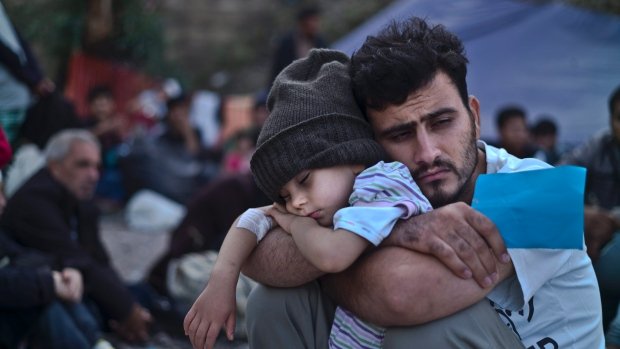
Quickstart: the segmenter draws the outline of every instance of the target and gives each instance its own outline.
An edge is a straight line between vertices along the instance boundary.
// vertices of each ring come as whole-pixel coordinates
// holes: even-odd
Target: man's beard
[[[467,139],[461,141],[461,157],[463,160],[463,166],[459,169],[454,162],[448,159],[438,157],[431,165],[424,165],[412,172],[413,179],[418,178],[419,175],[425,172],[430,168],[438,168],[448,170],[457,175],[457,187],[455,191],[451,193],[441,189],[442,185],[446,185],[442,181],[438,181],[431,183],[432,190],[429,194],[425,193],[426,197],[434,208],[438,208],[454,202],[466,200],[465,195],[473,186],[471,182],[478,160],[478,149],[477,149],[475,132],[472,125],[472,131]]]

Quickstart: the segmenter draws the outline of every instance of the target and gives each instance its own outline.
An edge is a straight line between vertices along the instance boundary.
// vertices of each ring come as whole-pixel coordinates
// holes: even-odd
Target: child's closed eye
[[[310,176],[311,172],[312,171],[306,171],[306,172],[302,174],[301,178],[298,179],[299,184],[303,184],[307,182]]]

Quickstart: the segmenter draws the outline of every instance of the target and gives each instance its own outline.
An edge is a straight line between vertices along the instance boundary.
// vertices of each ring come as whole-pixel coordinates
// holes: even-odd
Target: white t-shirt
[[[567,249],[508,249],[517,274],[505,280],[487,295],[501,318],[519,337],[527,349],[571,348],[578,349],[605,347],[602,325],[600,293],[592,264],[586,252],[584,243],[583,250]],[[507,173],[547,168],[551,166],[537,159],[519,159],[500,149],[479,142],[478,146],[486,150],[487,173]]]

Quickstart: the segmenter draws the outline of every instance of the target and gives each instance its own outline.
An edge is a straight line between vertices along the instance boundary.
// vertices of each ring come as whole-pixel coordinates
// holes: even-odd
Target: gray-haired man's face
[[[94,194],[99,177],[100,157],[100,152],[98,147],[91,143],[80,141],[74,141],[71,145],[69,152],[62,160],[56,161],[51,161],[48,166],[54,178],[62,184],[79,200],[86,200],[91,198]]]

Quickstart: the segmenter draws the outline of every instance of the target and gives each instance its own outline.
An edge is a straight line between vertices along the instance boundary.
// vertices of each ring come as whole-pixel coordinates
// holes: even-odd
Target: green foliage
[[[148,8],[144,0],[115,1],[115,22],[114,45],[118,51],[126,53],[126,59],[135,64],[142,66],[149,72],[153,73],[161,71],[165,65],[164,56],[163,30],[161,20],[161,15],[156,7]]]
[[[86,10],[86,1],[73,0],[40,1],[13,1],[5,2],[5,6],[12,21],[26,41],[39,44],[43,47],[45,55],[58,59],[66,59],[74,48],[79,46],[81,40],[84,24],[84,18]]]
[[[27,41],[37,44],[44,49],[44,56],[51,60],[66,63],[72,51],[82,48],[88,5],[88,0],[55,0],[51,1],[38,0],[34,1],[10,1],[5,5],[13,22]],[[156,75],[165,74],[172,70],[164,59],[163,29],[159,9],[150,2],[141,0],[114,0],[113,4],[114,12],[114,25],[112,35],[106,48],[110,51],[112,58],[128,62],[142,68],[149,73]],[[57,70],[64,69],[59,66]]]

